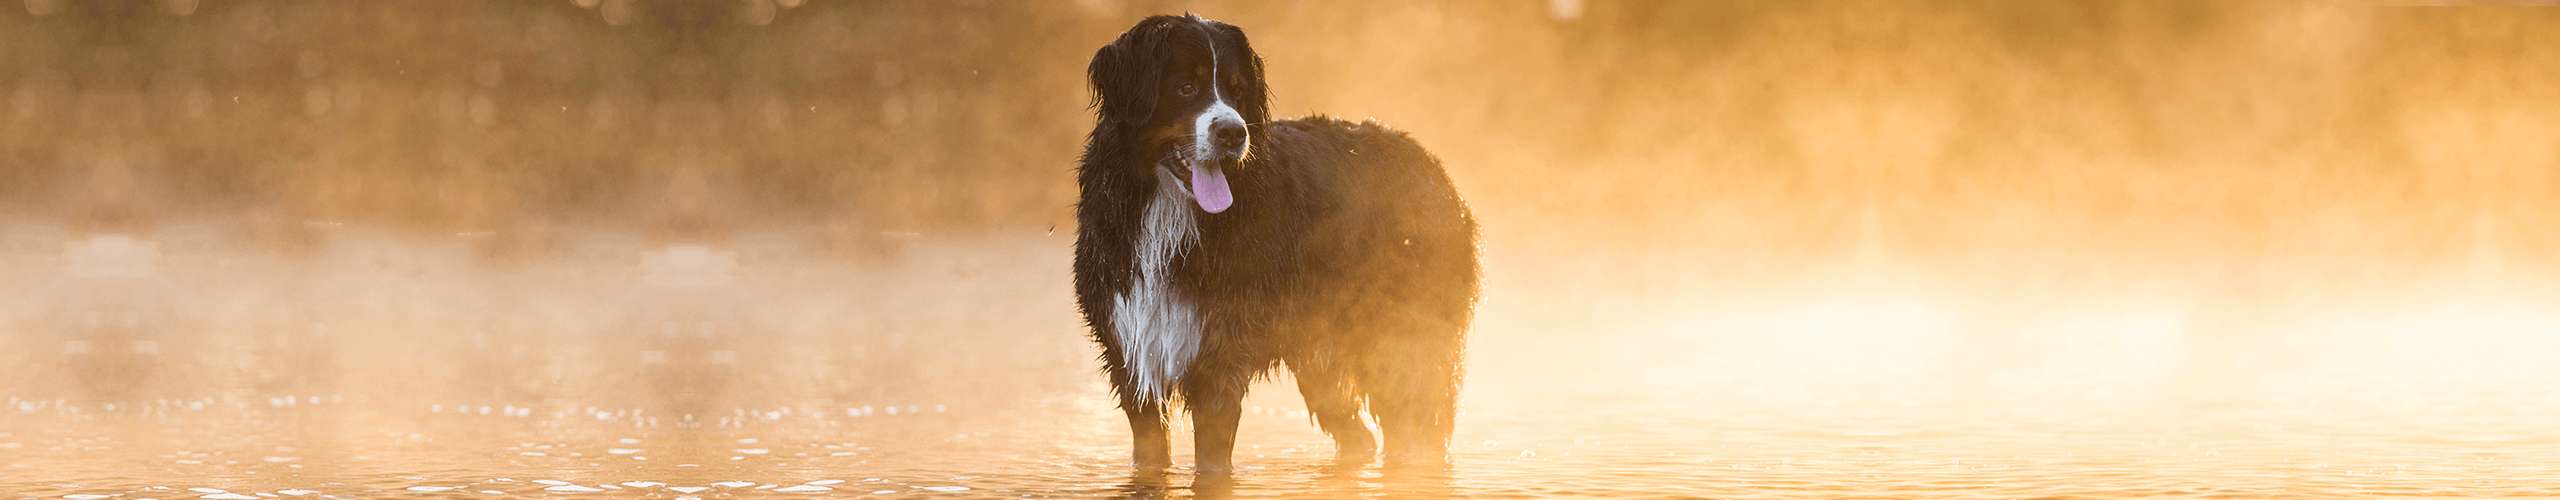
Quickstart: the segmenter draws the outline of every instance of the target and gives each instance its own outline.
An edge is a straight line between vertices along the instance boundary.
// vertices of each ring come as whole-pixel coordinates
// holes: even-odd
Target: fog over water
[[[0,497],[392,496],[450,494],[1115,496],[1578,495],[2560,495],[2560,283],[2560,77],[2560,9],[2506,3],[2292,2],[1110,2],[14,0],[0,7]],[[1406,131],[1442,159],[1482,225],[1485,280],[1450,476],[1420,479],[1318,466],[1333,452],[1284,381],[1256,386],[1231,485],[1129,475],[1126,437],[1069,294],[1076,155],[1093,123],[1084,71],[1094,51],[1144,15],[1188,11],[1242,26],[1266,62],[1275,114],[1372,119]]]

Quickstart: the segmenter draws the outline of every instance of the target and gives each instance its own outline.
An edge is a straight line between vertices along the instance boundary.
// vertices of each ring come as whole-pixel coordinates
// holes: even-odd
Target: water
[[[1486,497],[2127,496],[2560,495],[2560,433],[2541,417],[2560,409],[2548,386],[2552,317],[2526,302],[2406,302],[2387,312],[2241,315],[2128,301],[2030,309],[1840,284],[1820,293],[1662,307],[1627,298],[1577,305],[1634,319],[1607,321],[1571,314],[1578,308],[1530,307],[1536,273],[1498,273],[1489,288],[1449,471],[1422,473],[1339,466],[1284,379],[1264,382],[1248,402],[1233,479],[1132,473],[1126,436],[1064,297],[1056,237],[1032,233],[940,238],[872,262],[832,265],[798,251],[792,232],[713,242],[648,244],[601,236],[561,239],[597,258],[511,266],[451,252],[436,241],[341,230],[324,250],[290,254],[187,240],[183,234],[66,236],[58,252],[14,253],[9,271],[47,293],[15,298],[0,421],[0,492],[27,498],[451,497],[580,495],[654,497],[874,496],[1017,497],[1412,495]],[[991,297],[1011,299],[1001,310],[973,305]],[[1188,439],[1176,439],[1177,464],[1188,462]]]
[[[236,396],[217,397],[202,411],[192,401],[121,408],[52,407],[12,412],[0,444],[13,458],[0,485],[16,496],[195,497],[206,491],[355,498],[446,493],[462,496],[590,493],[667,498],[784,494],[1084,497],[1171,494],[1302,497],[1389,493],[1486,497],[1640,495],[1756,498],[1868,494],[1898,496],[2327,496],[2360,495],[2549,496],[2560,490],[2560,435],[2512,420],[2502,428],[2469,416],[2442,421],[2337,418],[2330,414],[2238,407],[2069,415],[1971,411],[1966,418],[1915,414],[1822,417],[1702,408],[1675,410],[1653,401],[1607,401],[1564,397],[1470,403],[1451,470],[1444,476],[1333,467],[1328,442],[1312,432],[1297,407],[1257,406],[1247,415],[1237,463],[1244,470],[1230,481],[1200,480],[1180,469],[1159,477],[1135,475],[1125,465],[1125,437],[1106,401],[1075,396],[1000,409],[917,404],[894,415],[826,402],[789,402],[715,416],[689,426],[618,410],[598,414],[565,400],[535,404],[529,416],[447,406],[438,410],[396,397],[376,396],[285,407]]]

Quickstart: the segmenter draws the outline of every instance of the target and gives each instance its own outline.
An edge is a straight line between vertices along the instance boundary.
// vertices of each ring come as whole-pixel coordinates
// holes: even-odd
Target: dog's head
[[[1215,21],[1188,15],[1148,17],[1096,53],[1088,68],[1101,133],[1122,134],[1117,140],[1131,141],[1148,162],[1110,167],[1154,170],[1156,175],[1164,175],[1208,213],[1224,212],[1235,200],[1226,178],[1254,149],[1253,130],[1267,120],[1267,93],[1262,76],[1262,65],[1241,29]]]

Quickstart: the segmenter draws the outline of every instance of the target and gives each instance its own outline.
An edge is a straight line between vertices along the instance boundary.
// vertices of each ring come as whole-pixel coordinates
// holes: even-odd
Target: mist
[[[1491,423],[1543,411],[1583,427],[1621,416],[1696,415],[1861,426],[1899,415],[2131,422],[2134,415],[2208,418],[2231,405],[2533,436],[2560,352],[2560,78],[2560,10],[2501,4],[2226,2],[840,2],[23,0],[0,8],[0,343],[1,441],[42,442],[60,417],[93,424],[121,412],[348,405],[305,449],[364,450],[372,429],[470,429],[419,418],[452,412],[587,417],[642,429],[735,429],[818,414],[857,418],[881,408],[983,422],[1018,413],[1062,416],[1106,446],[1119,430],[1069,290],[1076,158],[1094,121],[1084,70],[1094,51],[1147,14],[1191,12],[1243,27],[1266,62],[1274,114],[1374,120],[1406,131],[1443,161],[1482,225],[1485,289],[1468,348],[1466,412]],[[1460,423],[1465,451],[1521,462],[1582,439]],[[82,461],[62,455],[19,460],[4,473],[29,484],[71,481],[29,470]],[[1298,403],[1284,386],[1261,386],[1253,401],[1280,416]],[[1246,431],[1312,435],[1285,422]]]

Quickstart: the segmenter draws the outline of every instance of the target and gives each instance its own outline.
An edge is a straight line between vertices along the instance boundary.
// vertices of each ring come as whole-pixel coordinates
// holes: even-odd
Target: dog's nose
[[[1239,121],[1222,119],[1213,121],[1211,125],[1212,137],[1216,146],[1222,150],[1235,150],[1243,147],[1248,136],[1245,126]]]

